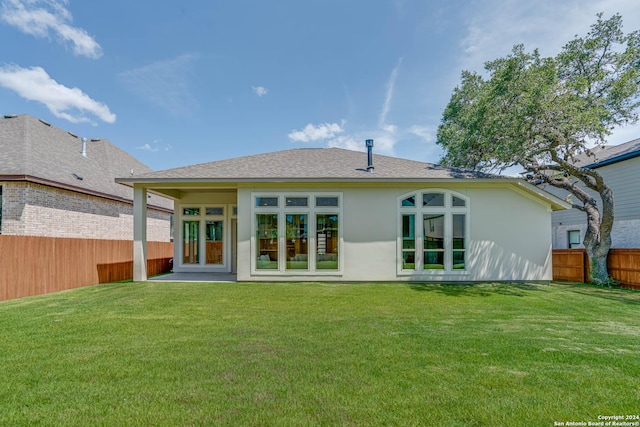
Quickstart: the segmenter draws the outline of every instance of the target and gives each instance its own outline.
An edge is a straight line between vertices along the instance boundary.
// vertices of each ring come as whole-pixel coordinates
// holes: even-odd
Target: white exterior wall
[[[546,281],[552,279],[551,253],[551,208],[529,196],[507,187],[462,187],[448,188],[469,197],[470,228],[467,249],[467,274],[444,274],[435,272],[417,272],[412,275],[398,273],[399,252],[398,247],[398,197],[410,191],[430,188],[425,186],[407,187],[340,186],[294,187],[295,186],[242,188],[238,190],[238,281],[245,281],[445,281]],[[263,193],[271,191],[302,193],[306,191],[342,192],[343,210],[340,222],[343,237],[342,254],[343,265],[340,273],[328,275],[289,275],[261,272],[257,274],[251,274],[251,260],[254,256],[251,240],[252,196],[253,191]],[[448,189],[441,186],[432,186],[431,188]]]
[[[53,237],[119,240],[133,240],[133,205],[117,201],[28,182],[2,182],[2,234]],[[169,213],[148,209],[147,230],[148,241],[157,241],[166,242],[170,241]]]

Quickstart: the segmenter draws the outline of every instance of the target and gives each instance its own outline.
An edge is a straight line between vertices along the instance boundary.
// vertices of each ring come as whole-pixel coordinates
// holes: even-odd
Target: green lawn
[[[640,292],[567,285],[515,285],[283,284],[119,283],[0,303],[0,425],[169,425],[335,426],[340,425],[546,426],[568,421],[598,422],[598,415],[632,415],[640,413]]]

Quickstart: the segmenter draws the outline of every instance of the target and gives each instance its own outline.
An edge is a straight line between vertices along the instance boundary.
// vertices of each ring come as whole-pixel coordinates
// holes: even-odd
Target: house
[[[115,183],[115,177],[151,172],[149,168],[105,139],[84,139],[28,115],[6,115],[0,119],[0,233],[4,235],[19,235],[120,240],[133,240],[133,193],[131,189]],[[170,221],[173,211],[173,202],[167,198],[151,195],[148,200],[147,236],[150,241],[168,242],[170,238]]]
[[[334,148],[293,149],[201,164],[120,178],[116,181],[133,187],[136,216],[134,223],[134,280],[146,280],[144,217],[148,192],[174,198],[176,217],[174,272],[234,272],[238,281],[422,281],[551,280],[551,211],[569,208],[568,204],[522,180],[459,170],[421,162],[371,154],[373,142],[368,140],[369,153]]]
[[[636,139],[617,146],[608,146],[592,149],[593,157],[583,154],[577,157],[576,165],[591,169],[596,169],[601,175],[608,186],[612,189],[614,196],[615,214],[614,225],[612,231],[612,248],[640,248],[640,184],[640,139]],[[552,213],[553,239],[553,245],[554,249],[581,248],[586,231],[587,221],[586,214],[576,209],[571,209]],[[540,187],[561,198],[566,199],[568,192],[546,185]]]

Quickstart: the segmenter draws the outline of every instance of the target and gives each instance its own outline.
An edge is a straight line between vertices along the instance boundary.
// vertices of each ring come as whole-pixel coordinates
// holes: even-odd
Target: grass
[[[572,285],[534,285],[272,284],[115,283],[0,303],[0,425],[243,425],[316,426],[353,425],[550,426],[562,421],[598,421],[598,415],[639,414],[640,405],[640,293]]]

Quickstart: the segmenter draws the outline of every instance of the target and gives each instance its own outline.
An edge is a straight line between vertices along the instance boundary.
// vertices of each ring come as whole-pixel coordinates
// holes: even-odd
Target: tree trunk
[[[589,271],[589,282],[600,285],[610,285],[610,279],[608,274],[607,263],[609,248],[602,248],[599,244],[596,248],[590,247],[585,247],[588,257],[590,270]]]
[[[600,211],[596,198],[585,189],[577,186],[575,182],[571,182],[567,177],[550,179],[542,176],[551,185],[565,190],[577,197],[583,203],[583,207],[573,205],[587,214],[587,227],[583,243],[589,258],[590,272],[588,282],[601,285],[610,284],[611,280],[608,275],[607,262],[608,253],[611,247],[611,234],[614,218],[614,203],[613,192],[604,182],[599,174],[592,170],[583,170],[565,162],[562,166],[570,171],[572,175],[580,180],[586,187],[600,196],[602,207]],[[553,160],[563,163],[557,157]]]
[[[587,199],[584,204],[587,215],[587,229],[583,243],[589,258],[590,271],[589,282],[600,285],[610,285],[610,279],[608,274],[607,261],[609,251],[611,247],[611,230],[613,226],[614,210],[613,194],[610,188],[603,184],[598,188],[602,203],[602,215],[598,209],[596,201],[594,198]]]

